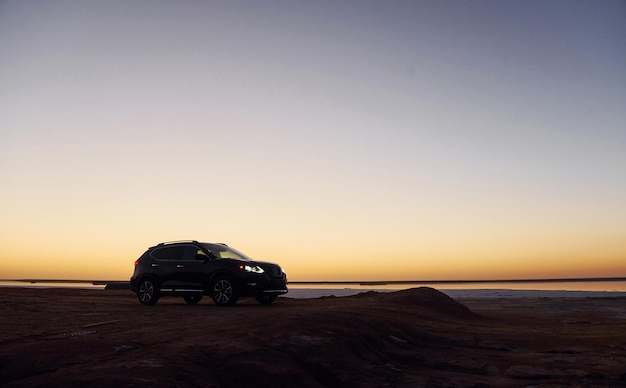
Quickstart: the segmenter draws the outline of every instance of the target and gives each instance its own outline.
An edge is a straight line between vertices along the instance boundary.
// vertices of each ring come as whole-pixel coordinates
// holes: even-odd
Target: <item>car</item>
[[[130,290],[137,295],[140,304],[153,305],[163,296],[182,296],[187,303],[193,305],[198,303],[206,295],[210,296],[218,306],[230,306],[235,304],[239,297],[254,297],[260,304],[270,304],[276,300],[279,295],[287,293],[287,276],[278,264],[254,260],[223,243],[207,243],[194,240],[163,242],[151,247],[135,261],[134,272],[130,280]]]

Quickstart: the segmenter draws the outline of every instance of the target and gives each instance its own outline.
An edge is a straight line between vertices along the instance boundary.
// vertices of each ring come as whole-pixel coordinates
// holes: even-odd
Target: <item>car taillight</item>
[[[138,258],[134,263],[134,265],[138,265],[140,261]]]

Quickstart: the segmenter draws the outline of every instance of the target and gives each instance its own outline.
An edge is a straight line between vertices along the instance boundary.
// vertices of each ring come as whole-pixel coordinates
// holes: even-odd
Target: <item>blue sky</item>
[[[460,278],[570,276],[625,276],[626,234],[626,4],[620,1],[559,1],[219,2],[75,1],[35,2],[3,1],[0,5],[0,212],[0,271],[15,276],[98,276],[125,278],[129,263],[152,243],[181,238],[228,242],[252,256],[285,263],[295,280],[367,277]],[[85,262],[75,250],[88,250],[103,240],[115,242]],[[68,257],[68,268],[46,272],[59,257]],[[28,241],[39,240],[50,249],[34,254]],[[398,264],[378,276],[379,259]],[[24,265],[4,268],[10,258],[19,258]]]

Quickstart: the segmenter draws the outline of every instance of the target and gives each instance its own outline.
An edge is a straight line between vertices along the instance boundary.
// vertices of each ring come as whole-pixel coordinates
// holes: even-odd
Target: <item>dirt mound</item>
[[[464,305],[456,301],[445,294],[435,289],[427,287],[420,287],[384,294],[382,300],[386,303],[401,304],[413,308],[421,307],[430,311],[444,315],[459,318],[475,318],[480,317]]]

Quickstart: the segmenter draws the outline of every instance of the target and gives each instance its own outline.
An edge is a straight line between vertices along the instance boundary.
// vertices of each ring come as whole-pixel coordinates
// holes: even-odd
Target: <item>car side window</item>
[[[166,247],[162,249],[162,251],[160,259],[163,260],[182,260],[184,255],[185,247],[183,246],[173,246],[169,247]]]
[[[155,259],[161,259],[162,251],[162,249],[161,248],[157,248],[151,251],[149,255]]]
[[[186,245],[184,253],[183,260],[190,260],[188,261],[197,260],[196,255],[200,254],[206,256],[204,252],[200,249],[197,247],[193,245]]]

